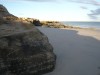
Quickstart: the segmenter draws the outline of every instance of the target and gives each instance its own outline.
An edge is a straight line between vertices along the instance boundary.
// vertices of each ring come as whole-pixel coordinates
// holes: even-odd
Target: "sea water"
[[[72,26],[75,27],[87,28],[91,28],[100,29],[100,22],[73,22],[69,21],[71,22],[66,21],[62,21],[63,24],[66,25]]]

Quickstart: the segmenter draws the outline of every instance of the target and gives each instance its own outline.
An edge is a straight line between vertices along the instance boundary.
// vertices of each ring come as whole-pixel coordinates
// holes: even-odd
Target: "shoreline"
[[[98,29],[96,28],[90,28],[78,27],[71,26],[65,25],[68,27],[64,28],[57,28],[60,29],[83,29],[88,30],[92,30],[100,32],[100,31],[99,27]],[[39,27],[50,28],[54,28],[52,27],[41,26]]]
[[[78,31],[78,34],[81,35],[81,34],[85,36],[90,36],[90,37],[93,37],[99,40],[100,40],[100,30],[98,30],[94,28],[79,28],[79,27],[78,28],[77,27],[72,27],[72,28],[69,27],[69,28],[53,28],[53,29],[63,29],[63,30],[75,30],[75,31]],[[42,27],[42,28],[50,28],[50,27]],[[40,26],[41,27],[41,26]],[[52,28],[51,29],[52,29]]]
[[[63,24],[69,28],[76,29],[80,29],[93,30],[100,31],[100,28],[87,27],[75,26],[71,25],[67,25]],[[65,27],[65,29],[66,29],[66,28]]]
[[[79,32],[76,34],[87,36],[93,37],[99,40],[100,40],[100,30],[93,29],[89,28],[62,28],[60,29],[69,30],[74,30]]]
[[[69,27],[65,28],[53,28],[56,29],[60,29],[69,30],[73,30],[78,31],[79,36],[80,35],[83,34],[84,36],[88,36],[93,37],[99,40],[100,40],[100,30],[98,30],[94,28],[87,28],[75,27]],[[52,28],[50,27],[43,27],[42,25],[43,28]],[[40,26],[40,27],[41,27],[41,26]]]
[[[85,21],[61,21],[61,23],[62,23],[66,26],[71,26],[75,27],[86,28],[97,29],[98,30],[99,29],[100,31],[100,22],[96,22],[90,21],[89,22]]]
[[[100,31],[100,28],[94,27],[81,26],[77,25],[76,26],[74,25],[65,24],[62,22],[50,21],[46,21],[42,22],[40,21],[42,27],[55,28],[70,28],[75,29],[73,28],[78,29],[87,29]]]

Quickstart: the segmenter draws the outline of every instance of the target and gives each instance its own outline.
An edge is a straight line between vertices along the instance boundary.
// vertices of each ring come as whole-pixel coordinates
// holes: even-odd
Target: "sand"
[[[54,48],[54,51],[57,56],[56,67],[54,71],[50,73],[44,75],[100,75],[100,32],[94,30],[84,29],[62,29],[50,28],[46,28],[38,27],[39,30],[44,33],[48,37],[50,42]]]

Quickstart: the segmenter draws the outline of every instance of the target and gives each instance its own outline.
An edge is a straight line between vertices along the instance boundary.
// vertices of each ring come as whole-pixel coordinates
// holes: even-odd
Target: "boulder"
[[[18,20],[16,17],[8,13],[7,9],[4,6],[0,5],[0,9],[3,11],[0,10],[0,15],[3,15],[1,16],[0,17],[0,48],[0,75],[39,75],[53,71],[55,67],[56,61],[56,57],[54,53],[53,52],[53,48],[49,42],[47,37],[42,33],[35,27],[31,24],[29,22],[23,21]],[[7,16],[11,17],[9,20],[3,17],[7,17],[4,15],[7,14]],[[1,13],[2,11],[6,14]],[[12,17],[15,18],[16,19],[12,19]],[[7,23],[8,22],[10,23]]]
[[[41,26],[41,24],[39,20],[33,20],[33,24],[36,26]]]

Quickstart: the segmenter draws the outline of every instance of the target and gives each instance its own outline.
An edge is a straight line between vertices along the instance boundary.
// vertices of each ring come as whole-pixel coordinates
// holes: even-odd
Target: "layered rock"
[[[41,21],[41,25],[44,27],[55,28],[74,28],[72,26],[64,25],[63,23],[56,21]]]
[[[23,21],[14,16],[10,14],[4,6],[0,5],[0,75],[39,75],[52,71],[55,67],[56,56],[55,55],[53,52],[53,49],[46,36],[33,26],[33,25],[26,21]],[[9,15],[9,19],[8,17]]]
[[[41,26],[43,27],[56,28],[69,28],[82,29],[79,27],[77,27],[67,24],[66,25],[58,21],[41,21]]]

